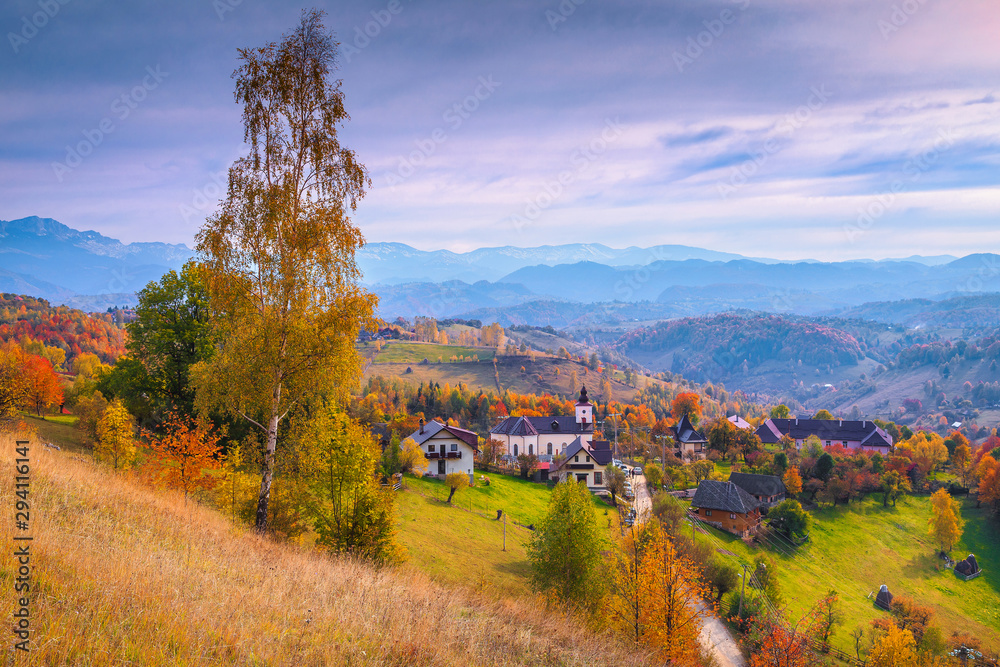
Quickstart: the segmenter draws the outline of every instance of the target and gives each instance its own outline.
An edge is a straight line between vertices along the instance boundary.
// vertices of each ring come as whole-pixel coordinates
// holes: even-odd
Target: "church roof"
[[[511,436],[530,436],[544,434],[581,433],[591,433],[593,429],[593,423],[582,425],[576,422],[575,416],[565,415],[563,416],[519,417],[507,417],[491,429],[490,433]]]

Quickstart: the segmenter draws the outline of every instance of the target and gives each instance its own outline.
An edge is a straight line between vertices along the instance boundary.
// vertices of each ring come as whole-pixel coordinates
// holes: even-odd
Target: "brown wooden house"
[[[759,509],[760,503],[748,493],[734,483],[710,480],[704,480],[699,484],[691,504],[691,512],[704,522],[741,537],[745,537],[754,534],[760,526],[761,514]]]

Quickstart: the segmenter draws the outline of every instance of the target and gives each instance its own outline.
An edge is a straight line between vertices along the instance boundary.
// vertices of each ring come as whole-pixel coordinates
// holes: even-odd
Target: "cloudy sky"
[[[351,120],[341,132],[371,172],[372,186],[355,216],[369,241],[399,241],[424,249],[596,242],[616,247],[673,243],[768,257],[834,259],[1000,251],[1000,17],[995,0],[537,0],[345,0],[318,3],[341,44],[340,71]],[[227,166],[244,151],[239,113],[232,94],[237,48],[278,40],[297,23],[301,6],[260,0],[93,1],[89,0],[7,0],[0,11],[0,220],[38,215],[129,241],[190,242],[219,198]]]

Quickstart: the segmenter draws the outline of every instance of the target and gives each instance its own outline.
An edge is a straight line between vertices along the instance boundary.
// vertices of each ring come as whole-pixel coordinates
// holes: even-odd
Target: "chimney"
[[[842,417],[839,421],[839,426],[842,427],[843,425],[843,421]]]
[[[795,426],[798,426],[798,417],[796,417],[795,422]]]
[[[424,432],[424,420],[422,417],[419,421],[419,426],[420,426],[419,430],[419,434],[423,434]]]

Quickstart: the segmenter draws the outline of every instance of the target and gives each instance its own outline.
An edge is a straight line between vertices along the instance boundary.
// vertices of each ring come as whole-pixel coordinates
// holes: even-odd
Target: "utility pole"
[[[612,413],[607,416],[610,417],[616,417],[614,424],[615,430],[614,453],[615,458],[620,458],[618,446],[618,421],[617,417],[621,417],[621,413]]]
[[[740,601],[739,606],[738,616],[742,619],[742,610],[746,578],[746,563],[741,563],[743,570],[742,580]]]

